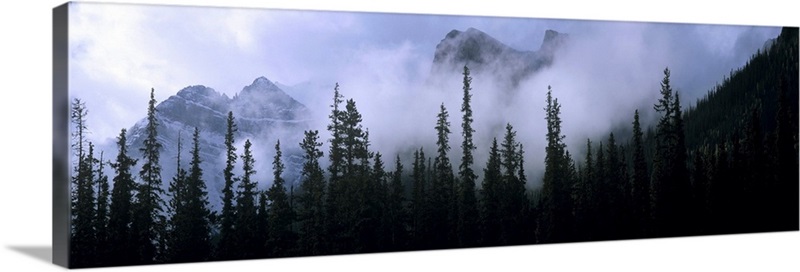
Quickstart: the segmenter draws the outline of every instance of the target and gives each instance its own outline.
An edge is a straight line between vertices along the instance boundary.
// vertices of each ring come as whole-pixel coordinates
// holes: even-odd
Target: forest
[[[411,159],[399,154],[384,154],[371,148],[369,133],[353,99],[346,99],[335,86],[326,130],[331,137],[324,139],[320,130],[306,130],[301,143],[251,143],[249,139],[236,139],[237,123],[233,113],[228,113],[224,140],[226,164],[224,169],[203,168],[198,127],[188,143],[178,142],[178,149],[188,148],[190,158],[177,157],[177,175],[170,177],[161,176],[161,150],[153,89],[147,109],[147,135],[139,158],[131,157],[126,129],[122,128],[116,140],[117,155],[108,159],[87,138],[87,105],[75,97],[70,110],[72,162],[71,195],[70,267],[89,267],[363,253],[686,236],[798,230],[798,38],[798,28],[785,28],[773,45],[753,55],[747,64],[732,72],[693,105],[683,109],[679,93],[672,90],[669,67],[664,69],[659,98],[652,106],[631,113],[629,137],[615,138],[614,132],[600,139],[587,139],[583,155],[570,154],[565,143],[559,102],[548,85],[542,116],[547,122],[540,135],[518,135],[510,122],[502,135],[497,135],[489,147],[478,149],[473,142],[473,112],[470,67],[464,66],[459,128],[452,125],[451,111],[441,104],[435,123],[421,125],[420,130],[433,128],[430,135],[436,150],[414,147]],[[547,140],[545,151],[542,187],[526,188],[525,150],[518,137],[543,137]],[[281,149],[284,144],[299,145],[303,152],[302,177],[298,187],[287,185],[283,177],[285,167]],[[221,199],[209,199],[203,172],[220,171],[225,181]],[[256,169],[252,145],[274,146],[272,169]],[[253,175],[258,171],[271,172],[275,180],[267,190],[258,190]],[[639,121],[639,111],[652,110],[659,116],[655,125],[644,127]],[[488,161],[475,161],[476,152],[489,153]],[[451,143],[449,136],[461,132],[462,143]],[[211,210],[209,202],[220,202],[221,211]],[[239,141],[244,141],[243,150],[236,150]],[[105,175],[110,166],[114,176]]]

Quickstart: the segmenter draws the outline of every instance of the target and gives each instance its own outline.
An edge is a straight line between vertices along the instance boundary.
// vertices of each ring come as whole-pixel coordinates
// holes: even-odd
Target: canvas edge
[[[52,136],[53,140],[52,145],[52,183],[52,229],[52,263],[64,267],[69,267],[69,223],[70,211],[68,174],[69,170],[68,161],[68,38],[68,11],[70,3],[68,2],[54,8],[52,20],[53,27],[52,40],[53,44],[52,53],[53,68],[52,75],[53,85],[52,96]]]

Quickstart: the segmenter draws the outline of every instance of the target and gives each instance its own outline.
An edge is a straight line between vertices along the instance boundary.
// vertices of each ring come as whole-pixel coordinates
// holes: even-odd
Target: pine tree
[[[567,241],[572,238],[571,232],[573,225],[571,194],[572,182],[569,171],[569,161],[565,153],[566,147],[564,140],[565,136],[561,134],[560,104],[557,99],[552,98],[552,89],[548,86],[545,111],[546,111],[547,131],[546,137],[548,143],[545,149],[545,172],[543,178],[543,190],[539,228],[539,242],[560,242]]]
[[[632,188],[631,192],[632,200],[631,206],[633,209],[632,217],[636,219],[634,236],[639,238],[646,237],[648,231],[650,214],[649,191],[650,193],[649,183],[650,179],[648,174],[646,161],[644,151],[643,134],[639,120],[639,113],[637,109],[634,114],[633,129],[633,173]]]
[[[427,238],[429,231],[427,231],[428,205],[428,197],[427,193],[429,190],[428,180],[426,174],[427,170],[425,164],[426,159],[423,148],[414,151],[414,160],[412,172],[412,200],[411,204],[412,212],[412,232],[414,240],[413,244],[419,249],[426,248],[429,241]]]
[[[245,141],[243,154],[241,155],[243,172],[238,187],[236,200],[236,218],[234,222],[235,228],[235,239],[238,249],[240,258],[247,259],[255,257],[262,245],[256,243],[256,239],[257,221],[256,222],[257,211],[255,206],[257,193],[256,188],[257,182],[252,180],[257,171],[254,168],[255,161],[251,149],[252,145],[249,139]]]
[[[596,203],[595,196],[597,184],[596,183],[596,174],[594,157],[592,151],[592,144],[590,139],[587,139],[586,152],[579,182],[576,182],[573,191],[573,198],[576,229],[575,236],[576,240],[586,241],[595,239],[596,227]]]
[[[294,213],[290,205],[282,176],[285,166],[281,160],[282,153],[280,147],[280,140],[275,145],[276,154],[273,161],[273,170],[274,178],[273,183],[267,192],[267,200],[270,204],[270,208],[268,212],[268,232],[269,236],[267,242],[268,251],[270,256],[275,257],[280,257],[292,255],[290,251],[295,240],[294,234],[291,228],[294,218]]]
[[[115,162],[111,164],[116,173],[113,179],[113,187],[111,195],[111,201],[109,209],[109,256],[108,265],[129,265],[134,264],[136,257],[135,247],[132,245],[134,237],[130,224],[133,220],[133,195],[135,188],[135,182],[131,172],[138,160],[128,157],[128,149],[126,135],[126,130],[122,129],[117,139],[118,152]]]
[[[305,136],[300,146],[304,152],[303,176],[300,186],[301,191],[303,192],[299,199],[298,219],[301,227],[300,231],[299,246],[302,254],[313,255],[319,255],[326,253],[326,242],[324,233],[325,229],[325,187],[324,174],[320,164],[319,159],[323,156],[323,152],[319,148],[322,144],[319,140],[318,131],[313,131],[309,130],[304,132]]]
[[[109,257],[109,250],[108,246],[109,240],[109,188],[108,177],[105,173],[104,168],[106,162],[104,162],[104,153],[101,151],[96,174],[97,179],[96,180],[97,187],[96,194],[96,210],[94,222],[95,236],[95,265],[100,266],[105,265]]]
[[[690,197],[690,191],[689,176],[686,164],[686,147],[680,99],[677,93],[673,96],[669,78],[671,73],[667,67],[664,71],[664,78],[661,83],[661,92],[662,97],[654,107],[657,112],[662,114],[657,125],[656,140],[656,147],[653,162],[653,168],[651,178],[651,194],[654,234],[658,236],[665,236],[684,235],[688,233],[689,222],[682,218],[688,215],[690,207],[682,199]]]
[[[462,149],[462,157],[458,175],[460,183],[458,187],[458,219],[457,223],[458,245],[464,247],[474,246],[478,240],[478,230],[477,226],[478,220],[477,202],[475,194],[475,189],[477,176],[472,169],[474,162],[473,151],[477,149],[473,142],[473,134],[475,131],[472,127],[473,121],[471,103],[471,80],[469,68],[465,65],[463,75],[463,99],[461,107],[462,116],[462,133],[463,139],[461,147]]]
[[[362,180],[361,190],[363,193],[359,194],[360,203],[359,220],[357,224],[358,241],[357,244],[361,247],[363,252],[373,252],[380,251],[386,246],[387,226],[386,218],[385,201],[388,194],[387,189],[387,176],[381,153],[377,152],[373,155],[374,161],[372,165],[363,169],[369,169],[369,173],[364,174],[368,177]],[[368,161],[364,160],[361,165],[368,164]]]
[[[443,103],[441,104],[435,128],[437,135],[437,156],[435,157],[433,169],[434,173],[434,177],[431,183],[431,196],[430,203],[432,221],[431,222],[430,230],[438,235],[433,236],[432,242],[434,247],[439,248],[449,247],[453,245],[454,235],[452,223],[454,223],[453,202],[453,186],[454,182],[453,171],[448,155],[450,148],[449,144],[450,124],[448,120],[449,115]]]
[[[522,220],[524,216],[525,200],[525,190],[524,177],[519,176],[522,170],[522,152],[517,150],[520,146],[516,141],[516,132],[511,124],[507,124],[503,143],[501,144],[502,150],[500,151],[502,168],[504,172],[502,175],[500,188],[501,194],[500,210],[501,226],[501,235],[500,239],[502,244],[512,244],[519,243],[522,239]]]
[[[71,242],[73,253],[69,256],[73,259],[71,264],[77,267],[83,267],[91,265],[95,262],[96,239],[95,218],[96,217],[94,190],[93,186],[95,173],[94,166],[97,161],[94,157],[94,147],[92,143],[88,141],[88,152],[84,153],[84,161],[81,165],[78,175],[78,182],[76,190],[76,201],[73,224],[74,232]]]
[[[77,98],[73,100],[71,110],[71,121],[74,126],[72,133],[72,148],[76,158],[76,164],[73,170],[72,182],[70,190],[71,198],[71,214],[70,265],[77,267],[84,267],[90,265],[93,261],[93,248],[95,243],[94,230],[94,223],[95,211],[93,183],[93,154],[87,153],[83,145],[87,143],[85,138],[87,133],[86,120],[87,111],[85,105],[81,100]],[[89,149],[93,148],[89,143]]]
[[[168,211],[170,215],[168,227],[167,246],[168,252],[166,252],[167,258],[171,261],[180,262],[178,256],[184,243],[189,240],[182,236],[186,234],[184,227],[186,214],[185,210],[186,194],[186,184],[187,173],[185,169],[181,167],[181,162],[182,140],[179,133],[177,145],[176,169],[176,173],[169,185],[168,192],[171,198],[168,203]]]
[[[342,177],[346,171],[344,159],[345,154],[344,145],[344,130],[342,124],[343,116],[345,112],[340,107],[343,97],[339,92],[339,85],[337,82],[334,88],[334,95],[333,102],[330,106],[332,109],[329,118],[331,122],[328,124],[327,128],[331,135],[329,153],[329,163],[328,170],[329,174],[328,191],[326,201],[326,233],[330,240],[328,251],[331,253],[338,253],[338,246],[343,240],[342,236],[345,232],[342,211],[344,200],[346,196],[342,182]]]
[[[661,115],[657,125],[655,154],[653,160],[653,166],[651,178],[651,211],[653,231],[655,235],[662,236],[666,234],[666,223],[674,212],[668,203],[670,202],[666,187],[668,182],[673,180],[672,169],[671,151],[673,147],[671,144],[671,138],[673,130],[671,121],[673,108],[671,106],[673,98],[669,78],[670,72],[668,68],[664,70],[664,77],[661,83],[661,88],[660,92],[662,96],[654,107],[655,111]]]
[[[485,246],[495,246],[500,244],[501,218],[500,210],[501,208],[502,188],[501,158],[496,138],[494,138],[490,149],[489,158],[484,169],[484,178],[480,192],[481,194],[480,204],[481,220],[481,231],[483,234],[481,245]]]
[[[234,145],[234,135],[237,131],[237,127],[234,120],[233,113],[229,111],[227,121],[225,138],[226,154],[226,166],[223,172],[225,181],[225,185],[223,189],[221,219],[219,243],[216,250],[216,257],[222,260],[233,259],[238,255],[237,246],[235,240],[235,234],[234,223],[236,219],[236,211],[233,203],[234,197],[234,191],[233,186],[235,181],[233,170],[237,158],[236,149]]]
[[[404,204],[404,190],[402,180],[403,167],[399,154],[396,158],[395,169],[391,174],[391,182],[388,187],[388,192],[386,209],[388,228],[386,241],[388,250],[400,250],[405,249],[407,238],[406,226],[407,214]]]
[[[258,192],[258,205],[256,215],[256,230],[254,234],[255,237],[253,243],[260,245],[257,250],[255,254],[256,258],[265,258],[269,257],[269,245],[267,245],[267,240],[269,237],[269,207],[267,201],[266,189]]]
[[[691,226],[692,222],[685,220],[686,216],[691,214],[692,207],[689,205],[692,201],[684,201],[691,198],[691,188],[690,177],[687,165],[688,160],[683,117],[680,101],[680,97],[677,91],[674,96],[672,115],[673,136],[674,141],[672,154],[673,154],[672,170],[674,187],[675,187],[674,198],[675,214],[670,217],[677,235],[686,235],[692,233],[693,230]]]
[[[178,141],[177,172],[170,185],[169,190],[172,197],[169,204],[172,216],[170,220],[170,226],[168,240],[168,258],[170,262],[192,262],[208,260],[211,248],[210,243],[210,227],[207,195],[205,183],[202,178],[202,169],[200,165],[201,161],[199,155],[199,129],[195,128],[191,153],[190,172],[181,167],[181,154],[182,146],[180,137]]]
[[[133,232],[136,238],[135,244],[137,248],[137,253],[140,263],[154,263],[159,256],[158,250],[163,244],[165,223],[166,219],[163,213],[163,201],[160,196],[165,193],[162,188],[161,169],[159,162],[162,145],[158,140],[158,121],[156,117],[156,102],[153,89],[151,89],[147,115],[146,136],[140,149],[144,162],[139,173],[142,183],[137,185],[136,205],[134,212]]]

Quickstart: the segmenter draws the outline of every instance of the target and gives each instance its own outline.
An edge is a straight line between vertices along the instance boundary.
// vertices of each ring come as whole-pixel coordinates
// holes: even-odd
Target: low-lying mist
[[[672,72],[671,81],[675,90],[680,92],[684,109],[723,79],[727,72],[741,65],[769,38],[744,28],[737,35],[733,45],[721,44],[738,52],[722,52],[700,59],[695,56],[710,50],[698,46],[707,42],[702,34],[717,29],[684,25],[661,25],[626,23],[606,23],[588,30],[569,34],[569,41],[556,51],[552,64],[522,80],[516,89],[509,90],[507,82],[494,82],[498,75],[491,73],[509,73],[507,67],[482,67],[481,72],[472,72],[471,90],[476,146],[474,170],[481,175],[487,159],[492,138],[502,139],[506,123],[510,123],[517,132],[517,140],[524,145],[529,186],[540,185],[544,162],[545,132],[545,96],[549,85],[561,105],[562,130],[572,158],[579,158],[584,152],[587,137],[595,143],[606,138],[612,130],[622,128],[630,131],[634,113],[638,109],[645,128],[656,118],[653,106],[657,100],[664,69],[668,67]],[[354,99],[363,118],[363,126],[369,130],[372,150],[381,152],[386,160],[400,154],[410,164],[410,150],[424,147],[429,156],[434,155],[436,136],[434,128],[440,104],[444,104],[450,115],[450,156],[455,168],[460,163],[461,151],[463,80],[460,69],[450,72],[431,72],[432,52],[415,48],[412,43],[404,43],[393,48],[365,49],[346,67],[337,72],[341,93],[348,99]],[[328,88],[309,89],[305,103],[312,110],[313,122],[310,128],[320,130],[324,141],[330,137],[326,130],[333,94],[333,81]],[[619,143],[628,142],[628,138],[616,138]],[[440,84],[428,84],[433,77]],[[533,51],[539,48],[519,48]],[[327,141],[322,150],[327,151]]]

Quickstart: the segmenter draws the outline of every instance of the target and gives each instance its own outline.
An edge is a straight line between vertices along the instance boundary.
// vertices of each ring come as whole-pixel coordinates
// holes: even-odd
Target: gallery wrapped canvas
[[[53,244],[53,262],[72,268],[156,264],[597,241],[798,230],[798,27],[711,25],[435,15],[90,3],[70,2],[53,10]]]

